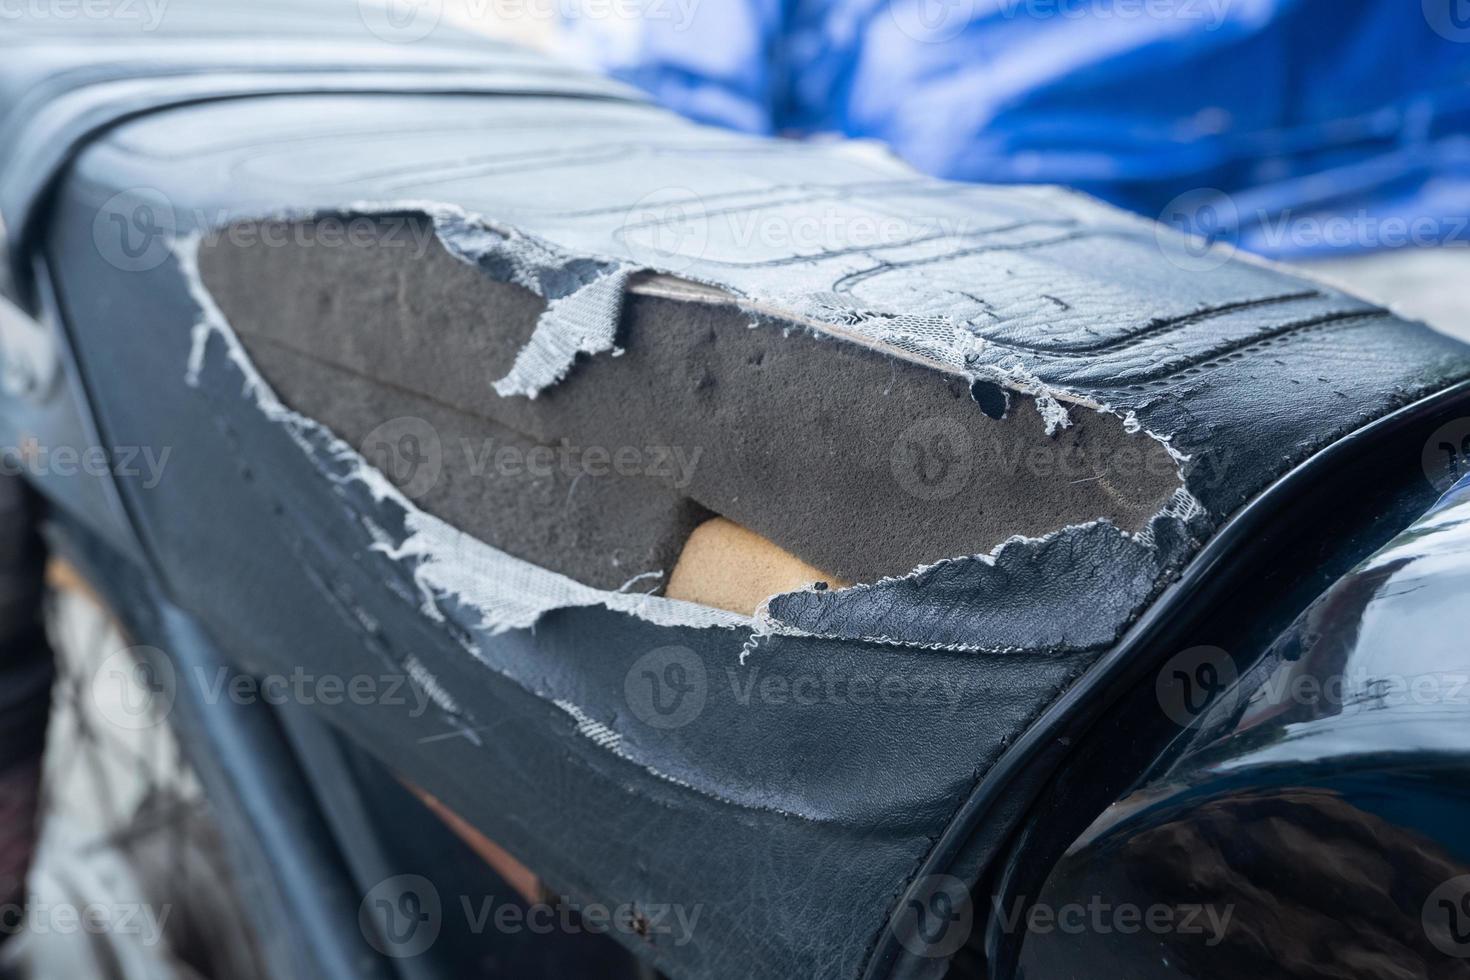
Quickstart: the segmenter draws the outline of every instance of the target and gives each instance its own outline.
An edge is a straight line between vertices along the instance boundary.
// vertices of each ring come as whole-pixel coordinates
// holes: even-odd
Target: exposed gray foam
[[[668,563],[694,520],[708,512],[723,514],[842,579],[870,581],[955,555],[984,554],[1016,535],[1038,536],[1103,518],[1126,530],[1142,530],[1179,487],[1176,463],[1163,445],[1111,415],[1073,408],[1072,425],[1049,436],[1033,399],[1014,394],[1003,418],[991,418],[971,397],[969,380],[725,305],[632,294],[624,304],[618,338],[621,356],[581,357],[565,379],[531,399],[497,394],[492,384],[510,373],[547,304],[540,296],[467,265],[431,239],[425,252],[405,247],[412,236],[331,247],[262,243],[310,240],[313,236],[288,235],[209,238],[200,248],[200,273],[224,313],[283,400],[351,439],[394,417],[416,415],[449,432],[448,443],[517,437],[534,444],[624,449],[675,448],[697,463],[683,488],[668,477],[583,477],[599,483],[568,515],[554,490],[477,485],[472,475],[452,474],[446,489],[420,500],[428,511],[518,556],[592,584],[621,585],[612,554]],[[346,385],[338,396],[319,389]]]
[[[652,477],[611,474],[579,479],[555,464],[528,474],[523,466],[500,466],[496,459],[525,460],[539,444],[485,418],[472,415],[293,352],[259,336],[251,344],[251,355],[262,374],[290,396],[292,407],[308,417],[328,421],[337,434],[376,462],[372,432],[382,421],[411,416],[428,422],[436,441],[419,449],[433,455],[432,468],[414,482],[407,470],[386,472],[426,510],[453,522],[462,530],[504,552],[531,560],[599,589],[619,589],[636,577],[671,569],[690,531],[711,514]],[[646,592],[660,585],[661,578],[651,578],[634,586]]]

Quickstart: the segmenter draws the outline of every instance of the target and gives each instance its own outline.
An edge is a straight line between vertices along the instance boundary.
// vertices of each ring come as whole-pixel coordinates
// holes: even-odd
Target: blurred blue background
[[[574,17],[567,34],[583,56],[689,117],[746,131],[804,136],[832,134],[881,140],[922,171],[959,180],[1062,183],[1200,235],[1226,239],[1263,255],[1297,258],[1470,241],[1470,0],[743,0],[640,0],[636,26],[608,17]]]

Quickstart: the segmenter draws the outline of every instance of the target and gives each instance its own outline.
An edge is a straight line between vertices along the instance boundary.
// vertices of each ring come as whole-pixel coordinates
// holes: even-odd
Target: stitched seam
[[[1150,324],[1141,330],[1121,337],[1074,345],[1038,345],[986,337],[990,342],[1044,356],[1057,356],[1093,353],[1110,353],[1127,350],[1159,335],[1235,312],[1273,305],[1320,297],[1324,295],[1318,289],[1226,304]]]
[[[1344,326],[1359,326],[1361,321],[1377,320],[1390,315],[1385,310],[1373,309],[1332,314],[1278,327],[1269,332],[1243,338],[1208,351],[1201,352],[1162,368],[1136,375],[1134,380],[1127,383],[1110,385],[1126,390],[1136,390],[1163,385],[1180,375],[1214,370],[1251,352],[1265,349],[1297,336],[1328,330]]]
[[[832,292],[839,294],[850,294],[854,285],[867,279],[903,269],[918,267],[952,261],[973,255],[994,252],[1027,250],[1064,243],[1089,237],[1099,237],[1112,231],[1107,229],[1077,231],[1051,238],[1001,245],[993,245],[959,250],[942,255],[897,262],[883,262],[872,268],[847,274],[833,284]]]

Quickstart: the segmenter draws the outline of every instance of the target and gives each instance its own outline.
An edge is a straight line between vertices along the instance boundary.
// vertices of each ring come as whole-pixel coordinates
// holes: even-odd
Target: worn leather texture
[[[105,437],[117,446],[173,447],[158,485],[119,480],[150,559],[175,598],[250,670],[342,675],[405,673],[440,692],[427,711],[381,702],[313,706],[554,884],[593,901],[701,910],[692,942],[653,932],[637,947],[672,977],[853,977],[861,974],[901,892],[968,794],[1020,733],[1146,609],[1220,523],[1282,473],[1363,424],[1470,375],[1466,347],[1334,289],[1236,258],[1217,262],[1135,220],[1060,190],[961,186],[924,179],[864,149],[789,145],[710,131],[582,82],[551,97],[499,82],[495,95],[423,95],[420,81],[374,75],[373,92],[284,95],[267,70],[253,99],[241,67],[220,54],[220,86],[175,99],[166,93],[214,77],[210,52],[195,50],[190,73],[149,77],[162,96],[141,104],[88,85],[54,101],[27,95],[36,72],[6,73],[5,104],[40,98],[4,125],[17,142],[0,178],[15,271],[47,257]],[[1056,528],[866,587],[777,597],[768,624],[671,625],[597,603],[547,610],[531,628],[501,628],[467,590],[424,588],[425,566],[444,557],[404,553],[420,513],[364,481],[358,460],[314,420],[268,410],[254,367],[221,331],[198,330],[207,302],[178,252],[190,234],[261,216],[378,213],[436,214],[442,239],[486,275],[564,298],[610,274],[680,276],[764,322],[923,367],[940,383],[979,381],[977,413],[994,385],[1035,409],[1034,446],[1052,446],[1042,411],[1100,412],[1179,453],[1184,495],[1137,534],[1103,521],[1058,520]],[[47,77],[75,77],[119,55],[106,41],[53,45]],[[140,192],[158,207],[122,251],[113,214],[132,222]],[[35,140],[58,132],[66,152],[30,158]],[[791,446],[822,419],[791,418]],[[587,279],[560,293],[569,262]]]

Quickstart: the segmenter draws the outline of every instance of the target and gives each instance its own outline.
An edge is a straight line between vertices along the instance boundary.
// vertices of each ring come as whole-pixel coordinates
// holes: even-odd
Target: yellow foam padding
[[[850,585],[810,565],[763,537],[723,517],[715,517],[699,525],[689,537],[672,572],[665,596],[698,603],[752,616],[761,602],[773,595],[807,587],[819,580],[834,588]]]

